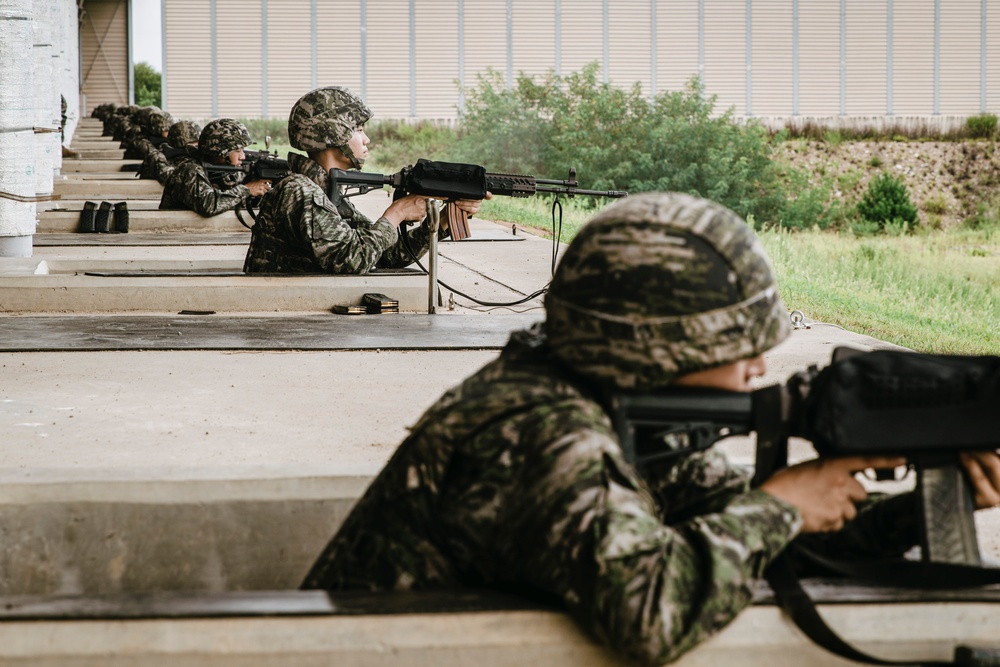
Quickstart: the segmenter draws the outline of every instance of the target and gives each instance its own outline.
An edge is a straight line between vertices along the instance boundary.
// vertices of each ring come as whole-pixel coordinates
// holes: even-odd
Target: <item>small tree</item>
[[[911,226],[917,222],[917,208],[912,204],[907,187],[901,178],[895,177],[887,172],[883,172],[870,182],[867,191],[857,206],[857,212],[863,220],[873,223],[883,230],[890,224],[903,222]]]
[[[148,64],[144,62],[135,64],[134,71],[135,103],[140,106],[160,106],[161,102],[161,74],[154,69]]]

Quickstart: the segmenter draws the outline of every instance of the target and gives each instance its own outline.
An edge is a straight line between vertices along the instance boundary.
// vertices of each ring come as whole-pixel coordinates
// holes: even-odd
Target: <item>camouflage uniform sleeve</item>
[[[155,150],[146,156],[140,168],[139,175],[140,179],[155,179],[161,184],[165,184],[170,174],[174,171],[174,167],[162,152]]]
[[[178,168],[171,176],[169,185],[172,186],[172,196],[181,207],[195,211],[206,218],[231,210],[248,199],[250,195],[249,189],[241,184],[225,190],[216,189],[210,182],[206,173],[197,163],[191,162],[183,168]]]
[[[660,665],[673,660],[729,623],[752,600],[751,583],[798,532],[802,520],[795,509],[759,490],[733,495],[721,508],[674,523],[665,523],[661,517],[671,515],[671,507],[658,507],[650,491],[636,479],[633,469],[622,461],[620,449],[612,433],[596,420],[591,425],[549,413],[537,426],[538,435],[530,437],[538,448],[538,458],[529,455],[510,501],[512,535],[521,545],[524,571],[532,584],[561,597],[581,624],[606,643],[640,665]]]
[[[291,225],[291,232],[297,243],[311,246],[315,259],[325,272],[339,274],[356,274],[365,273],[375,268],[383,253],[398,242],[398,231],[385,218],[374,222],[357,212],[351,220],[346,220],[319,186],[306,177],[289,179],[276,194],[279,198],[273,205]]]

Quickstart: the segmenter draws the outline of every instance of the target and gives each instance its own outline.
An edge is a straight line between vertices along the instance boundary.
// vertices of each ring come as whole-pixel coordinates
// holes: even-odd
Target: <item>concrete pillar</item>
[[[35,154],[35,184],[36,194],[42,197],[53,194],[55,155],[57,150],[61,155],[61,142],[58,135],[60,113],[57,94],[54,95],[53,64],[52,54],[53,48],[50,11],[50,0],[33,0],[33,14],[34,108]]]
[[[33,16],[31,0],[0,0],[0,256],[29,257],[32,253],[32,237],[35,231],[35,166],[33,44],[32,22]]]

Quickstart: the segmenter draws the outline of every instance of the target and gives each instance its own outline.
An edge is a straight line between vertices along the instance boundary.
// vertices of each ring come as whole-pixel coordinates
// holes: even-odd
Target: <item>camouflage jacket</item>
[[[192,210],[206,217],[217,215],[245,203],[250,196],[250,190],[245,186],[231,181],[223,182],[221,186],[214,185],[205,169],[199,161],[193,159],[177,167],[167,178],[159,206],[160,209],[177,209]],[[241,176],[241,173],[228,176]]]
[[[257,220],[252,229],[252,236],[244,267],[245,273],[315,273],[358,274],[368,272],[375,268],[402,268],[412,263],[413,259],[404,245],[403,238],[388,220],[381,218],[374,222],[361,213],[345,197],[337,207],[327,196],[327,173],[319,164],[300,154],[288,153],[289,167],[294,173],[282,180],[263,197]],[[409,231],[405,239],[417,259],[425,254],[429,243],[429,233],[425,222]],[[445,238],[448,234],[442,231],[438,238]]]
[[[161,185],[165,185],[168,178],[175,168],[161,151],[155,150],[146,155],[140,167],[138,174],[139,178],[144,179],[156,179]]]
[[[401,590],[470,586],[533,594],[542,599],[558,599],[588,632],[634,662],[656,666],[673,660],[726,625],[751,601],[751,584],[798,533],[802,519],[794,508],[761,491],[749,489],[749,470],[730,464],[722,453],[712,450],[677,459],[643,479],[626,463],[609,417],[596,398],[552,360],[542,333],[537,331],[516,333],[499,358],[444,395],[417,423],[320,556],[303,582],[303,588]],[[891,518],[870,512],[859,515],[857,530],[843,541],[861,543],[891,524]],[[890,550],[905,550],[909,534]]]

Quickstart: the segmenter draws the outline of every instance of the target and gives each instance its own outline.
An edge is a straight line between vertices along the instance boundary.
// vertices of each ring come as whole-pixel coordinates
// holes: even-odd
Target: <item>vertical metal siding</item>
[[[81,112],[87,116],[96,105],[109,102],[121,105],[129,104],[129,59],[127,35],[128,31],[128,0],[89,0],[84,7],[84,15],[81,27],[80,57],[81,61],[81,91],[86,97],[86,108]]]
[[[477,75],[490,68],[500,73],[505,82],[506,78],[507,38],[505,29],[507,17],[506,2],[492,2],[488,0],[464,0],[464,32],[462,36],[464,51],[464,80],[468,88],[475,88],[477,84]]]
[[[433,11],[429,7],[431,0],[417,1],[416,9],[416,116],[422,118],[455,118],[456,112],[459,44],[457,0],[438,0],[433,3]]]
[[[610,4],[608,15],[608,47],[609,55],[608,80],[613,85],[627,89],[637,82],[641,84],[643,94],[649,95],[651,91],[651,71],[650,64],[652,56],[650,37],[650,0],[612,0]]]
[[[563,2],[561,10],[561,38],[562,46],[561,61],[562,71],[564,75],[579,71],[587,64],[597,61],[599,68],[603,68],[603,0],[573,0],[573,2]],[[598,71],[598,81],[603,80],[604,72]]]
[[[705,93],[718,96],[716,111],[721,112],[731,107],[738,116],[746,113],[746,0],[714,0],[705,4]]]
[[[882,115],[886,113],[887,8],[885,0],[847,0],[846,36],[846,61],[845,108],[847,115]]]
[[[656,90],[660,93],[682,90],[698,73],[698,4],[696,0],[688,2],[659,2],[657,6],[657,29],[658,43],[656,68],[657,74]]]
[[[840,88],[840,2],[810,2],[799,0],[799,74],[799,115],[836,116],[839,112]]]
[[[1000,115],[1000,3],[992,0],[987,3],[986,16],[986,56],[987,60],[985,76],[986,98],[985,111]]]
[[[311,0],[268,0],[266,21],[267,41],[267,115],[273,118],[287,118],[290,109],[296,100],[312,88],[311,26],[305,19],[310,16],[312,9]]]
[[[218,45],[218,117],[256,117],[260,115],[262,89],[261,82],[261,3],[256,1],[246,1],[238,3],[216,1],[216,41]],[[221,45],[231,45],[237,48],[221,48]]]
[[[164,84],[170,106],[168,110],[175,116],[183,118],[208,119],[211,114],[211,38],[208,3],[201,0],[164,0],[165,65],[166,77]]]
[[[317,46],[317,87],[330,86],[342,86],[359,95],[363,94],[361,77],[362,43],[361,26],[362,14],[358,0],[352,0],[342,3],[323,1],[317,2]],[[300,33],[300,47],[305,58],[305,33]],[[302,23],[310,19],[307,16],[299,18]],[[377,114],[385,113],[378,109],[372,109]],[[372,17],[368,16],[368,26],[372,24]],[[368,48],[371,48],[371,39],[368,38]],[[401,45],[406,43],[397,39]]]
[[[974,115],[980,111],[980,58],[981,54],[980,21],[981,0],[949,0],[941,7],[940,36],[940,113],[944,115]]]
[[[793,111],[793,21],[792,0],[754,0],[752,7],[752,111],[755,116],[791,115]]]
[[[934,110],[934,1],[930,0],[920,2],[895,0],[893,7],[892,111],[894,115],[917,115],[932,114]]]
[[[368,8],[366,65],[367,69],[367,103],[377,115],[385,117],[406,118],[410,116],[410,96],[411,90],[410,71],[410,0],[381,0],[377,4],[371,3]],[[342,29],[338,28],[328,34],[339,35]]]
[[[513,0],[512,7],[513,30],[512,35],[512,63],[515,76],[521,73],[530,76],[544,75],[550,71],[556,71],[556,21],[555,4],[553,0]]]

